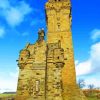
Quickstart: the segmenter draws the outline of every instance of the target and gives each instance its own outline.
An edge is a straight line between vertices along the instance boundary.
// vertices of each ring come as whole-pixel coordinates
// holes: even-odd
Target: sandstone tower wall
[[[54,0],[50,0],[50,1],[46,3],[46,7],[47,23],[48,30],[47,37],[47,41],[48,43],[52,43],[56,42],[60,40],[61,42],[61,48],[65,49],[64,50],[64,63],[65,63],[63,68],[62,69],[62,78],[63,86],[66,87],[68,85],[76,85],[76,79],[75,68],[74,61],[73,46],[72,41],[71,24],[72,17],[71,14],[71,5],[70,1],[66,0],[62,0],[57,2]]]

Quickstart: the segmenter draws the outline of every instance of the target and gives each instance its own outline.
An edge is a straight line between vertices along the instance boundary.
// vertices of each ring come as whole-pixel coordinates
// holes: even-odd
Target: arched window
[[[40,82],[39,80],[36,80],[36,92],[39,92],[39,88]]]

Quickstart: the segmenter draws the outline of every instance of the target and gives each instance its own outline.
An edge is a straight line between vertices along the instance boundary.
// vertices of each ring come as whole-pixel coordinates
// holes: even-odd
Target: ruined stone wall
[[[71,23],[72,18],[71,17],[71,5],[70,0],[48,0],[50,1],[46,3],[46,10],[47,26],[48,30],[47,35],[47,42],[44,41],[44,35],[45,37],[44,31],[43,29],[38,31],[38,39],[35,44],[27,44],[25,48],[22,50],[20,52],[18,63],[19,69],[19,73],[18,86],[17,91],[16,100],[86,100],[85,96],[83,94],[77,86],[76,83],[76,78],[74,61],[73,46],[72,42]]]
[[[58,43],[54,43],[48,44],[47,55],[47,72],[46,85],[47,83],[46,87],[47,85],[46,90],[46,100],[63,100],[62,91],[63,91],[62,82],[61,73],[62,75],[62,68],[64,64],[64,57],[63,53],[64,53],[63,49],[61,48],[59,44],[60,44],[59,41]]]
[[[46,45],[44,41],[39,41],[37,42],[33,45],[28,44],[25,49],[23,49],[20,53],[20,55],[18,63],[20,71],[19,70],[19,75],[18,84],[17,93],[16,100],[26,100],[30,98],[33,98],[35,100],[45,100],[45,82],[46,66]]]

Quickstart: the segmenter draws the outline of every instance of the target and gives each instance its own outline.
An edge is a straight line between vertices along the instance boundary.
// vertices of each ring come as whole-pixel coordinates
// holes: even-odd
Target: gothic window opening
[[[60,29],[60,25],[58,23],[58,29]]]
[[[39,88],[40,82],[39,80],[36,80],[36,92],[39,92]]]
[[[60,23],[57,23],[57,30],[60,31]]]

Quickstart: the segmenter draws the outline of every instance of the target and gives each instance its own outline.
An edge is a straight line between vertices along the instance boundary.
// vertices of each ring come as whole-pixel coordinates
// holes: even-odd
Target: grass
[[[16,95],[14,94],[0,94],[0,98],[10,97],[14,97]]]
[[[83,90],[83,91],[86,96],[88,100],[100,100],[100,90],[94,89],[91,90],[89,89],[85,90]]]
[[[98,99],[95,97],[88,97],[88,100],[100,100],[100,99]]]
[[[0,94],[0,98],[6,98],[13,97],[17,94]],[[87,96],[88,100],[100,100],[100,99],[98,99],[95,97],[88,97]]]

